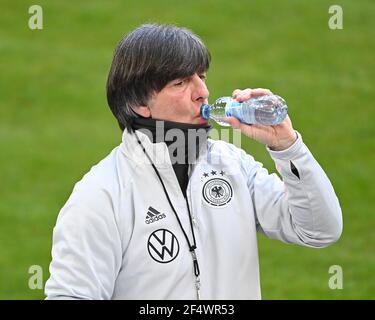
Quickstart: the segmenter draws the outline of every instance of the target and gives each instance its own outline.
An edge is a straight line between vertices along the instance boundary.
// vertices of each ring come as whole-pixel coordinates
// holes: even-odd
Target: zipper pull
[[[193,259],[194,271],[195,277],[196,275],[196,280],[195,285],[197,292],[197,299],[199,300],[201,299],[200,292],[201,284],[199,274],[200,276],[200,272],[197,257],[196,255],[195,248],[192,248],[191,252]]]
[[[199,276],[197,276],[196,279],[196,284],[195,282],[197,293],[197,300],[201,300],[200,290],[201,286],[201,284]]]

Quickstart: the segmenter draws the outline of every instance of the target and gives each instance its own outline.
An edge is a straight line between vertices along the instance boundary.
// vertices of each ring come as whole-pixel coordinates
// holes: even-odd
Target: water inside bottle
[[[242,122],[248,124],[276,125],[282,122],[285,118],[287,114],[288,108],[284,99],[276,95],[265,95],[252,98],[243,102],[239,102],[228,96],[217,99],[213,105],[203,105],[201,109],[202,117],[205,119],[212,119],[222,126],[231,126],[222,119],[227,116],[234,116]]]
[[[231,125],[224,121],[223,122],[223,118],[228,115],[226,115],[225,110],[226,106],[233,100],[231,97],[224,97],[217,99],[213,105],[211,105],[210,112],[210,117],[216,121],[219,124],[223,126],[229,126]]]
[[[270,96],[264,95],[266,96],[260,96],[253,100],[255,110],[254,114],[256,122],[265,125],[275,125],[281,123],[285,118],[287,114],[287,106],[285,100],[279,96],[275,95]]]
[[[279,96],[275,95],[266,95],[253,98],[247,101],[243,102],[243,116],[247,123],[259,123],[265,125],[275,125],[281,123],[285,118],[287,114],[288,108],[284,99]],[[246,107],[249,106],[249,108]]]

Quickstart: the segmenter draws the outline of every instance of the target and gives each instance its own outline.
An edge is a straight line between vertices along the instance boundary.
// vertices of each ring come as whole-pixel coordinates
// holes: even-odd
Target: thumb
[[[237,118],[233,117],[224,117],[223,120],[224,121],[231,125],[232,127],[236,129],[240,127],[241,123],[240,122]]]

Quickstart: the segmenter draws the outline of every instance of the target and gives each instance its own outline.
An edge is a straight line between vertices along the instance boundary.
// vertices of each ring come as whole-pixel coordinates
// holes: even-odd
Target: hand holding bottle
[[[292,145],[297,138],[297,136],[292,126],[292,123],[287,115],[284,121],[277,125],[264,125],[256,124],[250,125],[242,123],[234,117],[225,117],[223,120],[232,126],[233,128],[240,129],[242,133],[259,142],[268,145],[271,150],[280,151],[286,149]],[[240,102],[256,97],[266,95],[273,95],[270,90],[261,88],[253,89],[248,88],[244,90],[237,89],[233,91],[232,96],[235,99]]]

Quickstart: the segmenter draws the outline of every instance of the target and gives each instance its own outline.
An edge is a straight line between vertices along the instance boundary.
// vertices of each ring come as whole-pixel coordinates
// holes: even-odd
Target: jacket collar
[[[165,142],[153,143],[146,134],[138,130],[131,132],[125,129],[122,136],[122,143],[120,144],[120,148],[123,153],[126,157],[130,159],[137,164],[142,166],[143,164],[151,165],[150,161],[143,151],[144,147],[146,153],[148,154],[151,160],[157,168],[171,168],[172,166],[171,160],[169,154],[168,148]],[[199,154],[198,158],[195,162],[196,164],[206,158],[208,148],[210,147],[211,143],[210,139],[207,139],[207,144],[202,147]],[[142,146],[138,143],[137,137],[142,145]]]
[[[125,129],[122,136],[122,141],[120,145],[120,149],[124,156],[134,162],[138,166],[151,165],[150,161],[143,151],[142,146],[145,148],[146,151],[156,168],[161,169],[168,169],[173,170],[171,161],[169,155],[168,148],[165,142],[152,143],[147,135],[138,130],[135,132],[130,132],[126,129]],[[238,159],[233,152],[228,153],[228,148],[223,148],[219,146],[223,143],[215,143],[214,140],[207,139],[207,145],[202,148],[198,158],[193,166],[197,164],[222,164],[226,163],[227,171],[235,171],[239,170],[238,165]],[[139,140],[143,146],[139,144],[135,135],[137,135]],[[228,163],[231,164],[228,168]]]
[[[168,151],[167,146],[164,142],[152,143],[147,135],[138,130],[131,132],[125,129],[122,136],[122,142],[120,147],[125,156],[130,159],[137,164],[142,166],[143,164],[151,165],[150,161],[142,149],[144,148],[146,152],[149,156],[154,165],[159,168],[164,168],[171,167],[171,163]],[[138,143],[137,137],[142,145],[142,146]]]

